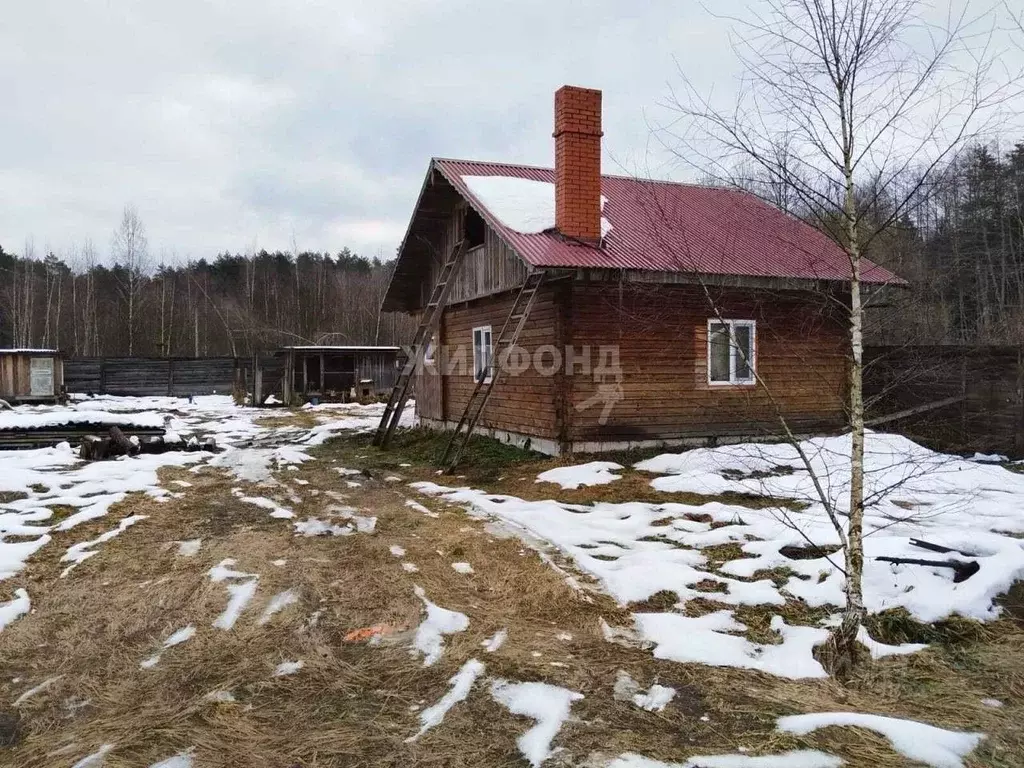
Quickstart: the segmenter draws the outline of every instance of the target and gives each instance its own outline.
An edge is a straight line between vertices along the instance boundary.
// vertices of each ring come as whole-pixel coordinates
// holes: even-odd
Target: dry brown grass
[[[271,429],[286,427],[295,427],[309,429],[320,424],[313,411],[299,409],[290,409],[286,411],[275,412],[271,415],[256,418],[255,423],[261,427]]]
[[[592,753],[616,754],[628,750],[667,760],[747,748],[756,753],[811,746],[841,755],[853,766],[899,767],[906,763],[879,737],[853,729],[829,729],[802,739],[774,733],[774,718],[785,713],[850,709],[917,718],[937,725],[988,732],[990,737],[969,761],[969,766],[1021,766],[1024,747],[1017,725],[1024,713],[1024,631],[1011,621],[997,622],[972,641],[862,667],[846,688],[827,681],[786,681],[750,672],[660,661],[644,650],[607,643],[598,628],[601,618],[618,627],[630,624],[630,613],[591,587],[580,593],[516,538],[497,538],[454,506],[416,496],[402,483],[385,482],[385,475],[437,480],[429,463],[399,468],[409,457],[394,455],[389,470],[358,441],[339,441],[321,448],[321,460],[277,476],[282,485],[246,490],[280,499],[300,517],[322,516],[329,490],[346,495],[345,502],[379,518],[376,534],[329,538],[295,537],[289,524],[230,495],[237,481],[211,469],[162,473],[194,483],[179,500],[161,504],[142,496],[132,497],[106,517],[60,535],[31,562],[25,574],[35,611],[0,634],[0,713],[12,710],[8,702],[47,677],[63,675],[57,683],[19,707],[21,740],[14,749],[0,749],[0,765],[68,766],[106,741],[118,745],[105,764],[110,768],[143,767],[193,745],[199,766],[519,766],[515,740],[532,722],[511,715],[491,700],[483,683],[414,745],[403,741],[419,727],[414,707],[429,706],[447,690],[447,680],[470,657],[486,662],[488,676],[550,682],[585,694],[556,740],[578,762]],[[445,654],[435,667],[425,668],[407,649],[423,608],[412,592],[416,583],[439,605],[466,613],[472,621],[467,632],[447,637]],[[260,574],[258,594],[231,632],[209,626],[226,604],[225,587],[206,578],[209,567],[231,556],[239,570]],[[613,699],[612,686],[620,668],[646,687],[655,681],[678,689],[677,699],[662,713],[649,713]],[[150,517],[109,542],[63,580],[57,560],[69,544],[92,538],[132,512]],[[190,623],[199,630],[193,639],[166,652],[152,671],[138,667],[171,632]],[[262,627],[256,622],[270,596],[292,587],[302,598]],[[381,623],[400,629],[377,646],[342,640],[352,629]],[[741,617],[763,641],[772,641],[764,614],[747,608]],[[371,468],[354,490],[333,470],[340,465]],[[533,468],[487,486],[508,493],[515,482],[532,489]],[[172,541],[202,537],[204,545],[194,558],[178,557]],[[504,627],[510,631],[506,645],[495,654],[484,653],[480,643]],[[271,678],[275,664],[299,658],[306,666],[295,676]],[[435,520],[404,506],[410,496],[442,514]],[[204,698],[214,690],[232,690],[236,703],[211,703]],[[719,610],[710,591],[706,599],[690,601],[686,610]],[[645,610],[670,610],[673,596],[648,600]],[[477,572],[461,576],[450,567],[453,561],[468,561]],[[985,697],[1001,698],[1008,706],[992,710],[979,703]],[[788,606],[787,621],[800,621],[799,606]],[[388,552],[393,543],[407,550],[402,560]],[[416,563],[419,573],[402,571],[401,560]],[[723,561],[735,553],[724,549],[714,555]]]
[[[688,492],[665,492],[656,490],[649,484],[654,475],[627,468],[616,472],[621,478],[606,485],[588,486],[577,489],[563,489],[556,484],[536,481],[536,475],[540,472],[562,464],[555,459],[524,466],[521,471],[516,471],[494,485],[495,491],[533,500],[555,498],[566,503],[589,504],[602,502],[617,503],[636,501],[658,504],[673,503],[699,506],[714,501],[757,509],[779,506],[779,502],[767,500],[763,497],[731,493],[713,495]],[[789,502],[784,502],[787,508],[793,505]]]

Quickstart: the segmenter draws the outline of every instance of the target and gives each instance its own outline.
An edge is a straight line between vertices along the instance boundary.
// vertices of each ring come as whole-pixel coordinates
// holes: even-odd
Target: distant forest
[[[17,256],[0,248],[0,346],[60,348],[68,356],[246,356],[285,345],[397,344],[410,338],[415,329],[409,316],[378,312],[394,263],[357,256],[345,248],[335,254],[266,252],[244,255],[224,254],[179,265],[153,265],[148,260],[142,223],[130,207],[114,237],[110,264],[101,264],[91,246],[62,259],[51,253],[37,259],[31,252]]]
[[[149,256],[143,223],[130,206],[113,236],[108,259],[102,259],[91,245],[64,255],[36,254],[29,245],[19,256],[0,248],[0,346],[57,347],[72,356],[173,356],[246,355],[288,344],[397,344],[409,341],[415,328],[409,316],[378,312],[394,263],[361,257],[344,248],[336,253],[286,253],[224,254],[179,265],[156,264]],[[912,286],[874,313],[868,341],[890,343],[1024,344],[1024,142],[1006,152],[994,146],[976,146],[963,153],[922,189],[915,204],[867,255],[905,277]],[[861,214],[884,215],[884,201],[867,196]]]
[[[885,236],[875,243],[869,257],[891,268],[910,283],[910,290],[902,291],[891,307],[878,311],[872,321],[870,342],[900,343],[1024,344],[1024,142],[1018,142],[1006,153],[993,146],[971,146],[920,191],[913,206]],[[884,200],[871,202],[884,208]],[[865,215],[871,215],[870,206],[865,205]]]

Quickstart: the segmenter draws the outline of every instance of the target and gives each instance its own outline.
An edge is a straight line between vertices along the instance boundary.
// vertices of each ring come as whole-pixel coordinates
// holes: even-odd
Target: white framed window
[[[474,380],[489,383],[493,375],[492,352],[492,334],[491,325],[475,327],[473,331],[473,346]]]
[[[708,349],[707,356],[708,384],[715,385],[755,384],[756,379],[756,322],[752,320],[726,320],[714,318],[708,320]]]
[[[433,334],[426,342],[424,356],[424,364],[429,365],[435,365],[435,346]]]

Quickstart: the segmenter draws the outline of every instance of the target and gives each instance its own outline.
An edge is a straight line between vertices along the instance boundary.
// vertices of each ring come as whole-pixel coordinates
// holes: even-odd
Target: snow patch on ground
[[[106,755],[113,750],[114,744],[103,744],[97,751],[83,758],[74,764],[71,768],[99,768],[103,765]]]
[[[122,519],[117,528],[105,532],[95,539],[72,545],[61,558],[61,562],[72,562],[60,573],[60,578],[65,578],[73,569],[86,560],[96,555],[98,551],[91,548],[114,538],[136,523],[147,518],[143,515],[132,515]]]
[[[551,744],[567,718],[573,703],[583,699],[582,694],[560,687],[538,682],[516,683],[498,679],[492,682],[490,691],[493,699],[514,714],[526,716],[536,720],[536,724],[516,740],[519,750],[530,764],[536,768],[552,755]]]
[[[629,701],[639,707],[648,711],[663,711],[665,707],[674,697],[677,692],[674,688],[654,684],[644,693],[639,683],[623,670],[618,670],[613,690],[614,698],[618,701]]]
[[[130,426],[150,428],[159,428],[164,426],[164,416],[155,412],[117,413],[101,410],[81,410],[74,407],[51,407],[45,411],[37,407],[31,407],[0,411],[0,430],[16,430],[92,424],[104,426]]]
[[[1007,456],[1000,454],[984,454],[977,452],[972,456],[967,458],[967,460],[980,463],[1005,463],[1009,461]]]
[[[755,756],[743,754],[726,754],[691,757],[682,763],[668,763],[647,758],[634,754],[625,754],[608,763],[604,768],[839,768],[845,763],[841,758],[814,750],[796,750],[775,755]]]
[[[199,553],[203,539],[194,539],[192,540],[181,541],[173,542],[178,545],[177,552],[178,555],[184,557],[191,557]]]
[[[216,618],[211,626],[225,630],[232,629],[243,610],[256,593],[258,579],[254,579],[235,584],[227,584],[227,590],[230,597],[225,611]]]
[[[27,591],[22,588],[17,588],[14,593],[15,597],[11,600],[0,604],[0,633],[8,625],[22,616],[28,614],[31,609],[31,602]]]
[[[174,632],[163,642],[161,650],[165,650],[185,642],[192,638],[196,632],[194,625],[189,625]],[[162,652],[150,657],[140,663],[140,667],[147,669],[156,666],[162,656]]]
[[[304,662],[300,660],[283,662],[277,665],[273,673],[272,677],[278,677],[291,675],[296,673],[303,668]]]
[[[195,635],[195,628],[190,625],[173,633],[163,644],[163,649],[167,649],[185,642]]]
[[[232,566],[236,565],[236,560],[232,558],[227,558],[211,568],[208,572],[208,576],[212,582],[219,583],[228,579],[237,578],[247,578],[255,576],[255,574],[247,573],[234,570]]]
[[[439,518],[439,513],[433,511],[422,504],[411,499],[406,499],[405,505],[431,518]]]
[[[469,618],[464,614],[437,606],[427,598],[424,590],[417,585],[413,590],[424,604],[427,616],[417,629],[414,640],[414,653],[419,652],[424,656],[423,666],[432,666],[443,654],[443,635],[465,631],[469,625]]]
[[[171,757],[151,765],[150,768],[192,768],[193,764],[193,759],[194,750],[190,748]]]
[[[777,606],[797,599],[813,607],[844,607],[844,579],[826,552],[840,543],[822,505],[814,501],[807,472],[801,469],[792,446],[747,444],[664,454],[637,465],[638,469],[669,474],[652,481],[660,490],[714,493],[733,492],[802,500],[808,506],[796,513],[781,505],[755,509],[713,500],[701,505],[644,502],[572,504],[550,499],[536,501],[425,482],[411,484],[421,493],[463,506],[495,535],[516,535],[564,574],[545,549],[553,546],[624,606],[666,590],[678,596],[677,612],[636,616],[640,639],[657,645],[659,655],[681,661],[751,668],[791,677],[822,677],[823,671],[810,652],[827,637],[828,622],[816,627],[788,626],[777,614],[771,626],[783,639],[782,645],[752,643],[737,634],[746,631],[729,610],[694,619],[680,614],[687,601],[708,596],[728,606]],[[868,492],[880,498],[866,516],[864,592],[870,613],[903,607],[921,622],[933,622],[954,614],[990,621],[1001,613],[993,599],[1024,577],[1024,542],[1010,534],[1024,531],[1024,477],[994,465],[971,462],[925,449],[897,435],[869,434]],[[848,437],[808,439],[802,446],[830,483],[826,491],[842,510],[848,486]],[[911,543],[916,538],[964,552],[950,556],[979,563],[979,571],[962,583],[954,583],[952,570],[881,562],[877,557],[937,557]],[[917,652],[925,646],[914,644],[888,646],[861,632],[860,640],[875,658]],[[717,565],[702,550],[729,544],[739,546],[742,556]],[[762,574],[782,567],[794,572],[780,587]],[[809,540],[826,549],[819,556],[800,557],[789,551],[805,549]]]
[[[475,659],[471,659],[462,666],[456,675],[449,680],[450,690],[434,705],[423,710],[420,714],[421,729],[414,735],[406,739],[407,743],[416,741],[422,734],[440,724],[450,709],[458,703],[466,699],[473,685],[478,677],[483,674],[485,667],[483,663]]]
[[[351,507],[334,504],[326,507],[323,514],[325,519],[313,517],[303,521],[298,521],[293,524],[296,534],[309,537],[326,535],[339,536],[346,536],[358,533],[365,533],[372,534],[376,529],[377,517],[359,515],[357,510]]]
[[[502,629],[497,632],[491,637],[481,643],[482,646],[487,653],[493,653],[500,649],[506,641],[508,637],[508,629]]]
[[[602,461],[594,461],[580,465],[560,467],[545,471],[537,475],[536,483],[547,482],[558,484],[564,489],[576,489],[582,486],[591,486],[608,484],[621,478],[611,472],[614,470],[621,470],[623,466],[614,462]]]
[[[875,502],[865,514],[865,600],[871,613],[903,606],[922,622],[934,622],[955,613],[987,621],[999,615],[991,600],[1024,575],[1024,546],[1007,533],[1024,533],[1024,476],[994,465],[980,464],[926,449],[901,436],[869,432],[866,441],[866,495]],[[823,547],[840,544],[794,447],[786,444],[743,444],[661,455],[635,465],[637,469],[666,475],[651,481],[656,490],[719,494],[733,492],[800,500],[810,506],[785,520],[781,509],[736,510],[743,524],[729,530],[728,540],[741,542],[746,558],[727,563],[724,572],[746,577],[759,570],[787,566],[797,573],[783,589],[815,606],[842,605],[842,578],[826,559],[790,560],[778,551],[785,545],[803,547],[808,539]],[[826,496],[841,513],[849,506],[849,436],[808,439],[800,444],[824,484]],[[910,543],[915,537],[968,553],[960,558],[978,561],[981,570],[962,584],[953,584],[951,570],[880,562],[877,556],[922,557],[922,550]]]
[[[260,618],[258,624],[263,625],[269,622],[274,615],[289,605],[297,603],[299,599],[298,591],[292,589],[288,589],[277,594],[272,597]]]
[[[42,682],[32,688],[27,690],[16,698],[13,703],[14,708],[18,706],[40,693],[44,691],[64,676],[59,675],[46,679]]]
[[[890,645],[882,643],[871,638],[869,633],[865,626],[861,626],[858,635],[858,641],[868,649],[872,658],[877,660],[883,658],[896,655],[908,655],[927,648],[927,644],[919,644],[909,643],[897,645]]]
[[[294,430],[294,436],[284,430],[270,430],[254,423],[264,412],[258,409],[237,408],[227,396],[196,397],[193,404],[183,398],[161,397],[128,398],[107,396],[95,398],[76,397],[69,406],[19,406],[1,416],[6,425],[38,426],[75,423],[119,423],[163,427],[172,433],[215,437],[219,446],[228,449],[222,454],[176,451],[85,463],[66,441],[55,447],[16,451],[0,451],[0,493],[20,494],[25,497],[0,503],[0,580],[20,572],[26,559],[51,541],[49,532],[70,530],[84,522],[106,516],[113,505],[125,500],[130,493],[144,493],[157,501],[173,498],[169,491],[159,486],[158,470],[162,467],[195,465],[207,461],[229,464],[237,459],[245,465],[245,450],[233,447],[241,441],[302,439],[303,430]],[[55,525],[48,524],[56,507],[71,507],[74,511]],[[6,542],[5,536],[35,537],[28,541]],[[175,481],[176,485],[189,486],[186,481]],[[285,452],[296,450],[285,446]]]
[[[632,700],[635,705],[647,711],[661,712],[670,703],[677,693],[675,688],[653,684],[647,692],[635,694]]]
[[[788,716],[777,719],[777,726],[779,730],[797,735],[806,735],[818,729],[830,726],[853,726],[875,731],[889,740],[893,748],[908,759],[918,761],[934,768],[962,768],[962,759],[972,752],[984,737],[983,733],[972,733],[946,730],[915,721],[875,715],[849,712],[831,712]]]
[[[634,613],[637,631],[643,640],[654,644],[654,657],[684,663],[699,663],[711,666],[746,668],[792,679],[827,677],[825,670],[812,654],[813,648],[829,638],[829,630],[788,624],[778,615],[772,617],[771,628],[782,636],[782,644],[759,644],[730,633],[746,631],[746,626],[735,620],[731,611],[719,611],[695,618],[672,613]]]
[[[455,562],[450,565],[457,573],[465,575],[473,574],[475,572],[470,563],[464,562]]]
[[[257,575],[234,570],[235,559],[229,558],[223,560],[208,571],[208,575],[212,583],[218,583],[234,579],[236,583],[229,583],[226,588],[229,596],[227,607],[214,621],[212,625],[218,629],[229,630],[233,627],[243,610],[255,594],[259,579]]]
[[[292,511],[272,500],[264,497],[252,496],[246,496],[238,489],[232,489],[232,493],[240,501],[247,504],[253,505],[270,512],[270,517],[277,519],[289,519],[295,517]]]
[[[318,518],[310,518],[306,520],[295,522],[294,525],[295,533],[307,537],[322,536],[326,535],[337,536],[345,536],[353,534],[355,531],[351,526],[335,524],[324,521]]]

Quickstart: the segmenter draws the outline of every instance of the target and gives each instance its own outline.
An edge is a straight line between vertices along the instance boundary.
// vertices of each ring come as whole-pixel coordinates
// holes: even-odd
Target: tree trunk
[[[858,650],[857,637],[866,614],[863,597],[862,581],[864,561],[863,550],[864,484],[864,443],[865,437],[863,383],[863,309],[861,293],[861,254],[852,165],[853,141],[848,139],[845,143],[844,152],[845,191],[843,213],[847,252],[851,269],[850,300],[850,346],[851,356],[849,404],[851,439],[849,511],[846,547],[844,553],[846,584],[845,589],[846,605],[841,624],[832,634],[833,656],[831,673],[839,679],[846,678],[856,661]],[[848,137],[848,124],[844,118],[843,125],[844,137]]]

